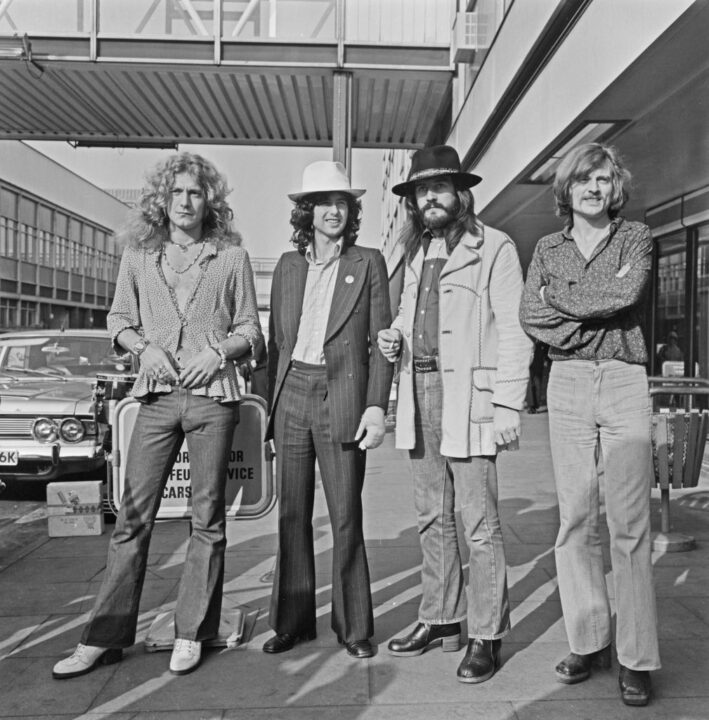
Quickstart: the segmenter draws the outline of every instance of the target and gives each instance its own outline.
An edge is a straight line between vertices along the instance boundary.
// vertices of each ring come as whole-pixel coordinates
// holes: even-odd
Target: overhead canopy
[[[158,144],[185,143],[331,145],[339,123],[347,123],[352,147],[413,147],[435,140],[445,134],[451,92],[450,33],[450,0],[411,0],[396,13],[384,18],[384,7],[371,0],[155,0],[150,4],[129,0],[90,0],[77,5],[90,11],[60,14],[51,25],[41,12],[24,16],[37,0],[0,1],[0,139],[65,140],[91,144]],[[347,116],[340,114],[340,87],[347,93]],[[336,77],[351,79],[339,87]]]

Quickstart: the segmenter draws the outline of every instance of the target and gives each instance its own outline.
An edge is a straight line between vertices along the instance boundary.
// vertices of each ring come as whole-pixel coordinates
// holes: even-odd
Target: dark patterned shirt
[[[646,363],[648,358],[642,330],[644,296],[650,282],[652,242],[649,228],[641,223],[617,218],[612,221],[609,234],[596,246],[589,260],[583,256],[572,237],[568,225],[563,231],[543,237],[537,244],[527,275],[520,311],[520,320],[527,333],[550,346],[549,357],[554,360],[575,359],[592,360],[615,359],[631,363]],[[543,298],[539,290],[544,287]]]
[[[425,259],[423,265],[413,329],[412,349],[414,357],[421,357],[438,355],[439,290],[439,279],[441,271],[448,258],[445,239],[430,237],[430,244],[426,252]]]

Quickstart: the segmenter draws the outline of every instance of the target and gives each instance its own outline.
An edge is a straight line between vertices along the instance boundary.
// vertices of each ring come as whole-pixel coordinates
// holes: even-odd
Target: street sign
[[[269,513],[275,502],[273,475],[273,456],[269,445],[265,440],[267,413],[265,401],[259,396],[246,394],[239,405],[240,420],[236,428],[227,471],[226,500],[227,520],[254,519]],[[131,436],[140,405],[134,398],[129,397],[120,401],[113,412],[111,421],[113,450],[109,458],[109,485],[108,499],[112,510],[117,513],[124,490],[126,462]],[[165,488],[157,519],[191,518],[191,493],[189,452],[185,441],[178,453],[177,459]]]

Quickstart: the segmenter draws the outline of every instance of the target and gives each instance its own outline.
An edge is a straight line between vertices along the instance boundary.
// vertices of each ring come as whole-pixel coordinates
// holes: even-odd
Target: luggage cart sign
[[[244,395],[239,406],[240,421],[236,427],[227,470],[226,497],[227,519],[245,519],[261,517],[269,512],[275,501],[273,481],[273,462],[269,445],[265,443],[267,415],[265,403],[261,397],[254,395]],[[113,450],[112,460],[109,464],[109,502],[114,512],[118,511],[125,484],[125,471],[130,439],[140,406],[139,402],[132,398],[126,398],[116,405],[112,421]],[[191,499],[192,495],[188,447],[185,441],[179,452],[171,474],[164,490],[157,519],[191,518]]]

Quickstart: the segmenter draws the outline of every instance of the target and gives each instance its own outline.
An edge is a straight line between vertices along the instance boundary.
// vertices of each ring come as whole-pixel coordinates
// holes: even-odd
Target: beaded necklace
[[[183,268],[179,270],[174,267],[170,262],[164,245],[162,255],[166,264],[170,269],[173,272],[178,275],[184,274],[194,266],[198,261],[201,257],[204,251],[205,243],[202,243],[199,253],[195,256],[191,262]]]

